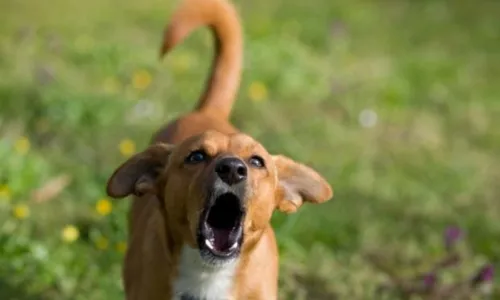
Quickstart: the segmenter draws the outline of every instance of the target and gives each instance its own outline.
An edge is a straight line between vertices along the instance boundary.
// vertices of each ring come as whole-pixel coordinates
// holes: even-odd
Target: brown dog
[[[207,88],[194,111],[172,122],[156,134],[153,145],[129,159],[116,170],[109,180],[107,190],[110,197],[121,198],[131,194],[135,195],[129,221],[129,247],[125,257],[124,282],[127,299],[155,300],[160,299],[260,299],[271,300],[277,298],[278,255],[275,237],[269,221],[275,208],[288,213],[296,211],[304,202],[320,203],[332,198],[332,190],[328,183],[312,169],[283,156],[271,156],[263,146],[250,137],[237,131],[228,121],[234,97],[239,86],[242,57],[242,35],[237,13],[226,0],[185,0],[174,15],[170,25],[165,32],[162,54],[170,50],[198,26],[209,25],[216,39],[215,59]]]

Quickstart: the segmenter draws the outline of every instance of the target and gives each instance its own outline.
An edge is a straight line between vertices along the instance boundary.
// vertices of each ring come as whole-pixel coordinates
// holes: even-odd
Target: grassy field
[[[245,67],[242,84],[232,119],[237,126],[257,138],[273,153],[284,153],[321,171],[335,188],[335,200],[321,206],[307,206],[294,216],[275,215],[274,220],[281,251],[281,299],[400,299],[394,289],[378,295],[380,284],[395,287],[396,277],[409,278],[428,272],[435,261],[448,253],[443,244],[443,231],[449,226],[459,226],[465,235],[454,251],[464,254],[463,262],[449,271],[435,272],[442,284],[471,277],[483,264],[500,262],[500,3],[496,1],[423,1],[317,0],[299,1],[237,0],[245,31]],[[0,248],[0,299],[123,299],[120,272],[126,242],[125,219],[129,201],[113,202],[105,198],[104,187],[107,177],[124,158],[146,146],[152,132],[165,121],[192,108],[200,92],[213,53],[207,29],[198,31],[161,63],[157,58],[161,34],[175,3],[156,0],[128,1],[106,0],[66,1],[3,0],[0,5]],[[493,288],[493,299],[500,296],[499,290]]]

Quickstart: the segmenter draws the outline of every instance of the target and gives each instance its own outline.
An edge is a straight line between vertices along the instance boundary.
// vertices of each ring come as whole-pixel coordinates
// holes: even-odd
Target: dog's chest
[[[219,267],[209,266],[203,262],[198,251],[187,246],[184,246],[181,256],[178,276],[174,282],[174,293],[173,300],[225,300],[230,299],[230,295],[231,289],[235,280],[235,274],[237,262],[235,261]]]

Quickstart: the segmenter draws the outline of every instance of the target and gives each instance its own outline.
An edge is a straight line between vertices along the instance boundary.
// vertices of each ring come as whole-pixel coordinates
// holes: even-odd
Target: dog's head
[[[154,192],[162,202],[164,207],[169,231],[178,236],[187,244],[194,248],[198,248],[205,262],[214,265],[220,265],[233,260],[240,254],[242,246],[257,240],[267,227],[275,209],[288,213],[294,212],[305,202],[320,203],[332,198],[332,190],[328,182],[312,169],[280,155],[276,156],[270,155],[263,146],[250,137],[242,133],[227,135],[212,130],[198,136],[191,137],[178,145],[156,144],[137,154],[120,166],[109,179],[107,191],[111,197],[120,198],[132,194],[139,196]]]

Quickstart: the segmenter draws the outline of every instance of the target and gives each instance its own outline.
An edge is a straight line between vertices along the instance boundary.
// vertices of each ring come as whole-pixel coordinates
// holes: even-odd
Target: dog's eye
[[[266,166],[265,165],[263,158],[259,156],[255,155],[249,159],[249,164],[254,167],[258,168],[262,168]]]
[[[197,150],[192,152],[186,157],[185,162],[190,164],[194,164],[205,161],[207,159],[207,155],[204,151],[200,150]]]

